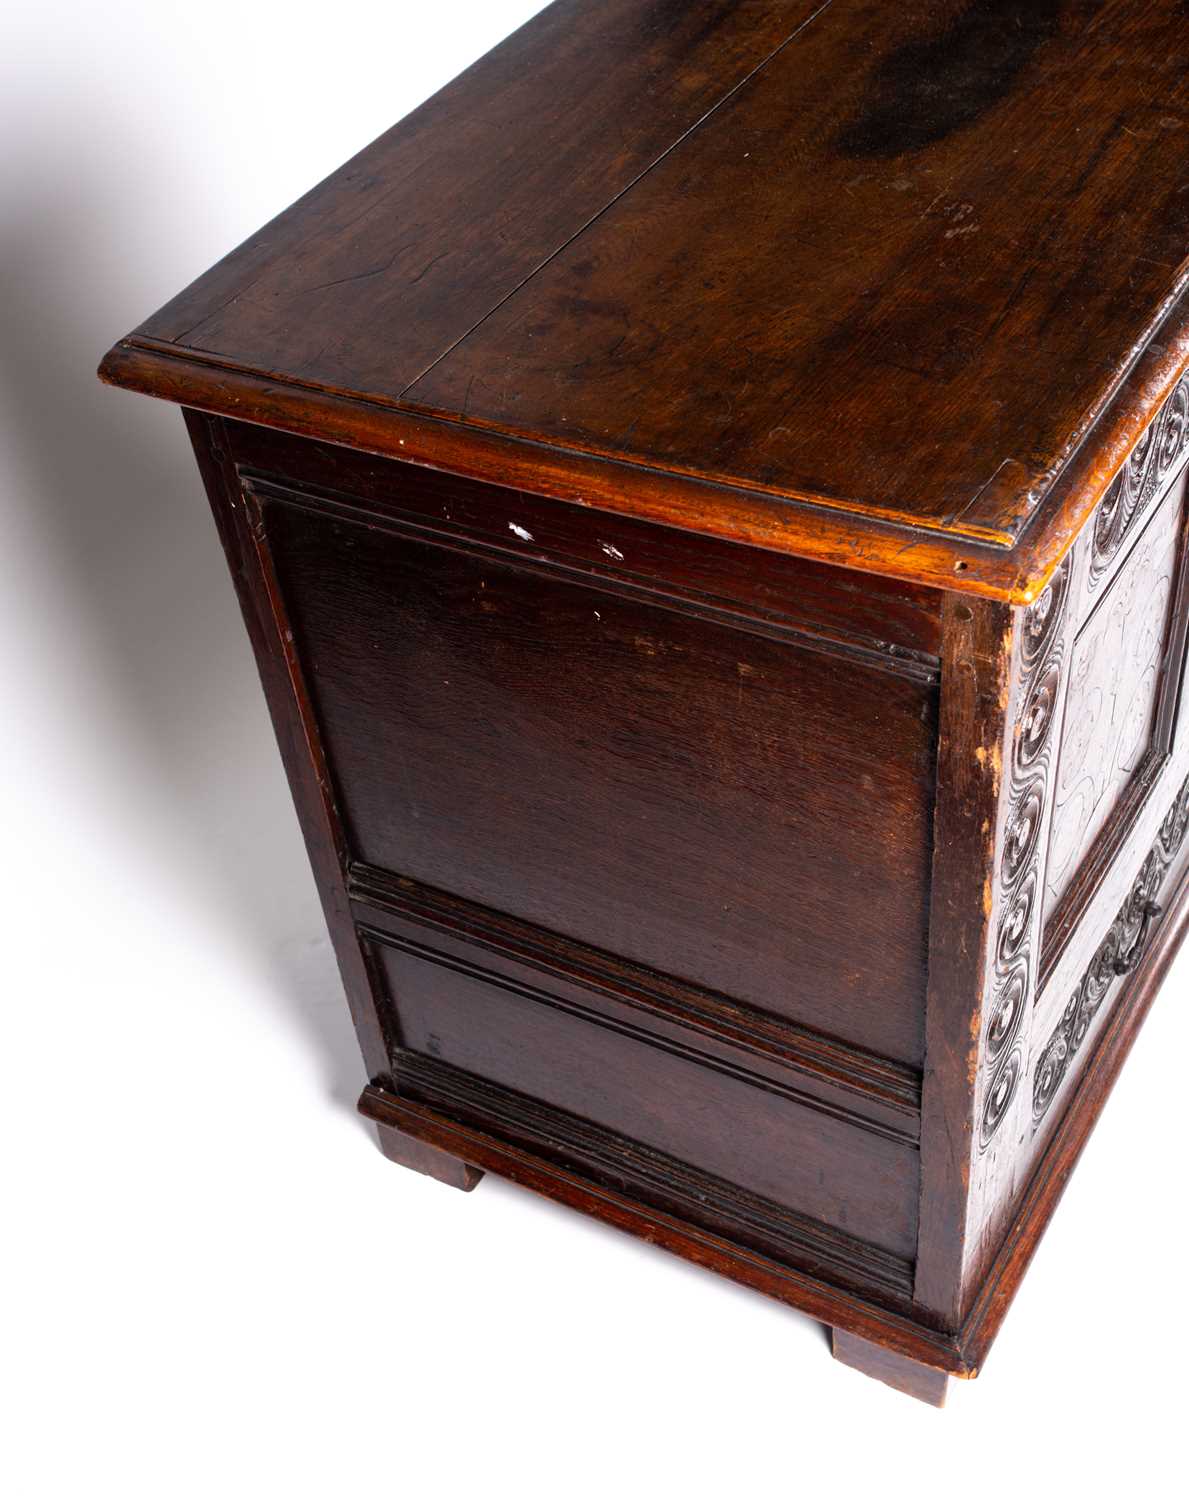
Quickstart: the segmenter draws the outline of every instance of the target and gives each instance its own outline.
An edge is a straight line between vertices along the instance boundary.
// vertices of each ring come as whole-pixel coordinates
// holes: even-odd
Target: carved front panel
[[[1177,733],[1189,600],[1184,552],[1185,458],[1189,453],[1188,376],[1173,392],[1108,490],[1095,515],[1037,600],[1017,615],[1012,628],[1010,683],[1005,693],[991,679],[984,693],[998,692],[1005,718],[995,877],[983,894],[991,938],[986,964],[974,1104],[975,1150],[969,1163],[963,1278],[972,1287],[991,1262],[1058,1111],[1053,1102],[1073,1086],[1115,984],[1142,959],[1189,825],[1189,735]]]
[[[1170,495],[1154,516],[1079,633],[1071,659],[1064,734],[1055,791],[1046,881],[1049,908],[1060,899],[1076,872],[1081,857],[1098,838],[1153,745],[1164,646],[1167,638],[1178,554],[1179,496]]]
[[[1031,1135],[1025,1170],[1061,1112],[1054,1104],[1073,1087],[1124,979],[1137,968],[1162,917],[1189,827],[1189,739],[1180,727],[1189,619],[1189,568],[1185,555],[1187,487],[1185,461],[1189,453],[1189,375],[1180,380],[1116,476],[1074,554],[1077,629],[1072,650],[1045,868],[1045,932],[1030,1063]]]

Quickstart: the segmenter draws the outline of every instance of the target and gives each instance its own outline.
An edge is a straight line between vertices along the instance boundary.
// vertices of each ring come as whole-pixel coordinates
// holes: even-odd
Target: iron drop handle
[[[1113,970],[1116,975],[1122,976],[1130,973],[1137,967],[1148,939],[1153,921],[1162,914],[1162,908],[1155,900],[1147,900],[1142,909],[1142,921],[1134,942],[1127,953],[1119,955],[1114,961]]]

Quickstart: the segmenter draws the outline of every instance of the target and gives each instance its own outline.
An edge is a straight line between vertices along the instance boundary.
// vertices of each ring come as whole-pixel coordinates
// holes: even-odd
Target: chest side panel
[[[628,597],[502,556],[439,543],[312,508],[304,503],[267,502],[265,527],[357,859],[912,1064],[920,1060],[934,691],[930,684],[691,613],[651,597]]]
[[[889,1290],[905,1291],[917,1236],[918,1151],[905,1131],[877,1130],[852,1112],[823,1108],[778,1076],[761,1079],[755,1070],[635,1025],[605,1005],[595,1007],[525,974],[494,976],[490,965],[452,959],[435,944],[374,934],[401,1047],[395,1061],[401,1092],[480,1123],[497,1124],[501,1133],[571,1164],[591,1164],[603,1175],[634,1178],[653,1201],[660,1199],[710,1225],[718,1222],[763,1249],[797,1248],[836,1270],[856,1269]]]
[[[801,1266],[818,1267],[882,1297],[903,1300],[911,1289],[920,1189],[918,1131],[940,629],[936,598],[898,583],[861,584],[845,573],[252,429],[227,428],[242,506],[334,809],[344,881],[399,1092]]]

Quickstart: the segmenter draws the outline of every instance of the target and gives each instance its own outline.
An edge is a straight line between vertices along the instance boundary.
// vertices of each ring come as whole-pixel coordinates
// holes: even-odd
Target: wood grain
[[[920,1160],[914,1144],[865,1127],[858,1118],[815,1107],[810,1099],[722,1065],[690,1045],[676,1044],[590,1006],[561,1005],[547,989],[506,980],[486,970],[443,960],[432,948],[383,944],[380,959],[405,1049],[623,1136],[778,1205],[910,1260],[916,1250]],[[416,1097],[426,1097],[410,1086],[398,1058],[398,1087]],[[747,1121],[747,1129],[731,1128],[734,1121]]]
[[[152,339],[218,353],[244,365],[325,387],[397,395],[666,153],[813,14],[821,0],[750,0],[742,5],[706,0],[563,0],[553,4],[167,304],[140,331]]]
[[[1013,613],[998,604],[972,604],[954,596],[948,600],[938,755],[938,789],[935,809],[926,1044],[922,1120],[922,1205],[915,1299],[921,1309],[947,1327],[957,1327],[961,1319],[972,1162],[976,1153],[974,1099],[980,1059],[981,1001],[987,987],[994,916],[993,893],[1004,747],[1008,740]]]
[[[425,944],[447,959],[518,984],[548,991],[554,1004],[594,1010],[627,1026],[644,1029],[657,1043],[694,1048],[710,1067],[716,1062],[765,1084],[817,1101],[827,1112],[856,1117],[871,1127],[915,1145],[919,1139],[921,1080],[918,1071],[818,1031],[700,988],[451,895],[369,866],[354,863],[349,871],[353,910],[368,941]]]
[[[1151,3],[934,3],[889,9],[881,0],[837,0],[696,132],[404,396],[407,403],[535,437],[821,500],[865,513],[1011,542],[1182,278],[1189,234],[1183,186],[1189,76],[1184,9],[1174,0]]]
[[[1024,601],[1036,595],[1189,357],[1189,195],[1183,192],[1189,49],[1180,0],[942,0],[891,10],[877,0],[731,5],[663,0],[560,1],[267,227],[144,325],[104,362],[105,378],[210,409],[311,433],[338,429],[350,443],[495,478],[519,467],[515,439],[538,442],[534,480],[546,492],[882,572]],[[604,465],[608,454],[637,472],[630,499]]]
[[[231,424],[237,463],[253,485],[278,475],[288,487],[344,498],[355,514],[365,514],[445,540],[469,538],[539,567],[546,559],[558,567],[599,578],[608,588],[647,590],[655,597],[679,600],[739,623],[770,624],[812,640],[828,642],[936,682],[941,650],[941,597],[935,590],[877,576],[856,577],[832,567],[764,549],[732,544],[598,509],[548,501],[512,482],[494,485],[405,461],[394,463],[334,444],[297,439],[261,425]],[[528,530],[531,543],[517,533]]]
[[[935,689],[865,665],[598,589],[593,580],[544,579],[506,559],[387,532],[369,521],[271,500],[262,524],[322,733],[353,857],[911,1064],[921,1062]]]
[[[381,1151],[390,1161],[465,1192],[472,1191],[483,1176],[483,1172],[436,1148],[387,1124],[377,1122],[375,1127]]]
[[[367,1076],[374,1081],[390,1077],[389,1045],[377,1010],[374,979],[357,938],[346,887],[346,858],[343,830],[331,792],[317,726],[293,652],[271,570],[241,497],[232,451],[232,433],[227,424],[188,410],[185,414],[187,428],[241,608],[337,960]]]

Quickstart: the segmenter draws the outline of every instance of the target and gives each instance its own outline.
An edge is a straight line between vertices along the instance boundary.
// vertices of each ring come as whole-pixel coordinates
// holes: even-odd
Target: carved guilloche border
[[[1026,1068],[1020,1031],[1033,989],[1037,959],[1043,826],[1054,755],[1053,728],[1061,698],[1065,651],[1064,619],[1070,592],[1070,566],[1068,560],[1060,566],[1046,590],[1022,615],[1020,655],[1022,682],[1010,756],[1009,804],[999,870],[999,923],[994,951],[994,980],[989,1018],[984,1035],[983,1064],[986,1080],[980,1123],[980,1147],[986,1150],[1009,1112]]]
[[[1133,971],[1141,959],[1152,924],[1162,914],[1155,898],[1189,831],[1189,778],[1185,779],[1157,837],[1107,933],[1092,958],[1038,1060],[1033,1087],[1033,1127],[1042,1123],[1095,1019],[1117,979]]]
[[[1189,373],[1185,373],[1143,433],[1104,495],[1095,517],[1089,574],[1090,589],[1096,587],[1126,539],[1170,475],[1189,451]]]

